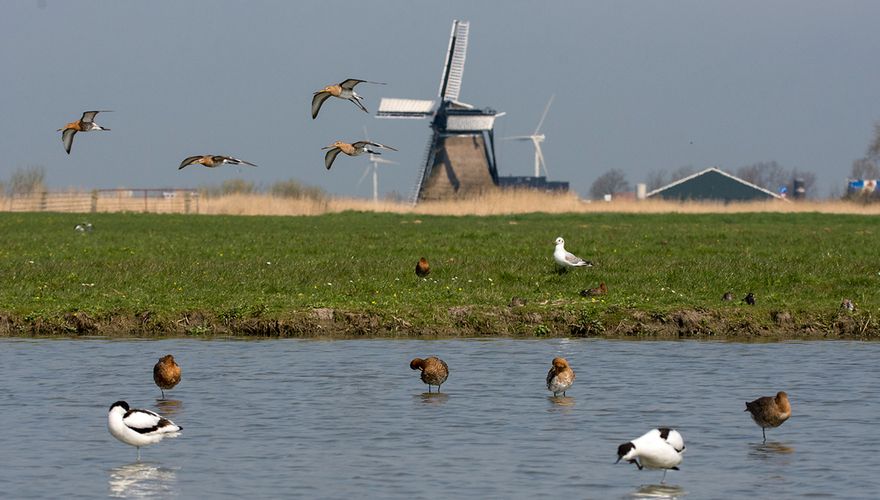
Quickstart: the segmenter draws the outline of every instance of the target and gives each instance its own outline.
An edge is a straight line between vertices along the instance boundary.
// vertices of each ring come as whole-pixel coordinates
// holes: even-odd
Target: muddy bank
[[[659,312],[619,309],[592,312],[564,309],[533,309],[513,304],[507,307],[485,308],[462,306],[420,314],[394,314],[382,311],[361,311],[321,308],[250,317],[239,317],[205,311],[189,311],[169,316],[146,311],[131,313],[122,312],[98,315],[74,312],[54,317],[0,315],[0,336],[11,337],[94,336],[127,338],[235,336],[281,338],[395,338],[513,337],[532,338],[575,337],[685,339],[775,340],[796,339],[880,339],[880,323],[870,313],[858,311],[805,312],[732,309],[713,310],[693,309]]]

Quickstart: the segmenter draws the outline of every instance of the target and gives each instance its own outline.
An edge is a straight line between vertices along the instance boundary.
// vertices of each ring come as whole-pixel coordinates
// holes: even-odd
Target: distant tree
[[[880,122],[875,122],[874,127],[874,132],[872,140],[867,150],[867,158],[874,161],[876,163],[880,158]]]
[[[776,192],[780,186],[788,185],[791,179],[791,173],[775,161],[760,162],[744,166],[738,168],[736,172],[737,177],[764,188],[773,192]]]
[[[9,193],[12,195],[26,195],[45,190],[45,169],[41,166],[29,166],[26,168],[18,168],[12,174],[9,181]]]
[[[664,169],[653,171],[648,173],[646,180],[646,187],[649,192],[660,188],[668,184],[665,170]]]
[[[313,186],[307,186],[294,179],[284,181],[279,181],[272,184],[269,189],[270,194],[277,197],[292,198],[300,199],[305,198],[320,200],[327,198],[327,193],[321,188]]]
[[[240,179],[230,179],[225,181],[220,185],[210,185],[201,187],[200,191],[203,196],[212,197],[236,194],[251,194],[257,191],[255,184],[251,182]]]
[[[868,158],[861,158],[853,161],[850,176],[853,179],[875,179],[880,178],[880,168],[878,168],[877,162]]]
[[[592,198],[596,199],[600,199],[606,194],[610,194],[627,191],[630,189],[629,185],[622,170],[618,169],[611,169],[598,177],[592,185],[590,191]]]
[[[675,182],[689,176],[697,172],[694,167],[690,165],[682,166],[672,170],[670,174],[670,183]]]

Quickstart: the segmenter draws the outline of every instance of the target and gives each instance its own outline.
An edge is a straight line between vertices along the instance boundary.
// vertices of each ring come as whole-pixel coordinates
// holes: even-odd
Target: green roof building
[[[744,201],[764,201],[776,199],[785,199],[777,194],[722,171],[716,167],[712,167],[647,193],[646,198],[651,198],[668,200],[715,201],[727,202]]]

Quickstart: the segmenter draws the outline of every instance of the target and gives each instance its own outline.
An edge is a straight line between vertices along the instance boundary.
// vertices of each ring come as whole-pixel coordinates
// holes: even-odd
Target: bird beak
[[[620,456],[614,463],[617,464],[620,462],[621,458]]]
[[[331,145],[331,146],[322,147],[321,150],[325,150],[330,149],[334,146]]]

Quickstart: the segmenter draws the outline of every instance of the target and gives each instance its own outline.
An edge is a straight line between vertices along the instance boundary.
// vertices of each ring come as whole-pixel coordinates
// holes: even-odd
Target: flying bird
[[[340,152],[344,153],[349,156],[358,156],[366,153],[380,155],[381,153],[371,149],[370,146],[394,151],[398,151],[395,148],[370,141],[360,141],[349,144],[341,141],[335,141],[334,143],[320,149],[324,150],[328,150],[325,156],[325,167],[329,170]]]
[[[552,361],[552,366],[547,375],[546,381],[548,390],[552,391],[555,398],[561,392],[565,397],[565,391],[571,387],[576,377],[574,372],[570,367],[567,361],[561,357],[555,357]]]
[[[384,83],[355,79],[348,79],[338,84],[326,86],[321,90],[314,93],[311,107],[312,119],[316,118],[324,102],[330,97],[334,97],[347,100],[355,104],[358,108],[367,113],[370,113],[361,102],[364,98],[355,92],[354,87],[360,83],[368,83],[372,84],[385,85]]]
[[[108,110],[88,111],[84,112],[79,120],[69,123],[62,128],[57,130],[62,132],[62,140],[67,154],[70,154],[71,149],[74,136],[77,132],[85,132],[97,130],[108,131],[111,129],[102,127],[95,123],[94,119],[97,114],[101,112],[111,112]]]
[[[554,260],[561,270],[566,270],[572,267],[592,267],[592,262],[588,261],[576,256],[565,250],[564,245],[564,240],[562,237],[558,237],[555,241],[555,250],[553,254]]]
[[[622,460],[637,465],[639,470],[644,468],[653,469],[664,469],[664,474],[661,483],[665,480],[666,470],[679,470],[677,466],[682,462],[685,447],[682,436],[678,431],[668,428],[656,428],[636,439],[623,444],[618,447],[618,459],[615,464]]]
[[[257,165],[249,162],[228,156],[210,155],[198,155],[185,158],[181,163],[179,167],[179,170],[191,164],[200,164],[209,168],[214,168],[226,164],[236,165],[243,164],[256,167]]]
[[[163,356],[154,366],[153,371],[153,377],[155,384],[159,387],[162,392],[162,399],[165,400],[164,390],[169,390],[176,386],[181,381],[181,368],[176,362],[171,354]]]
[[[415,272],[418,277],[423,278],[427,276],[430,272],[430,266],[427,260],[422,256],[417,263],[415,268]]]
[[[137,447],[137,459],[140,460],[140,447],[155,444],[159,442],[166,437],[177,437],[182,429],[171,421],[149,410],[131,409],[126,401],[117,401],[110,408],[108,416],[108,429],[111,435],[123,443]]]
[[[750,402],[746,402],[746,411],[750,412],[755,423],[762,428],[762,434],[764,442],[766,442],[766,436],[765,429],[778,427],[791,417],[791,406],[786,392],[780,390],[775,397],[769,396],[762,397]]]
[[[424,359],[416,358],[411,361],[410,366],[412,370],[421,370],[421,380],[428,385],[430,394],[432,386],[438,386],[438,394],[440,391],[440,386],[447,380],[449,372],[447,364],[441,359],[432,356]]]

